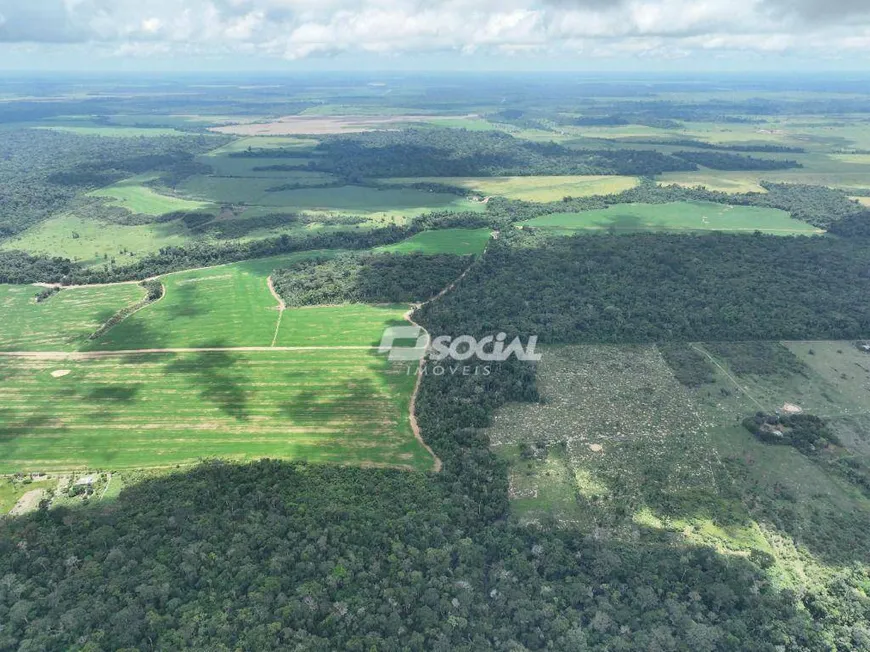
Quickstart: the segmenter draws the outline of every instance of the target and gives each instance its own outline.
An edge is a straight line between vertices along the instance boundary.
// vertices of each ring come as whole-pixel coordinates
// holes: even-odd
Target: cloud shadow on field
[[[133,400],[142,388],[142,384],[125,385],[116,384],[110,385],[103,385],[93,388],[83,396],[83,400],[87,402],[97,401],[98,402],[110,401],[115,402],[129,402]]]
[[[166,376],[179,374],[199,389],[201,398],[218,406],[223,413],[240,421],[249,419],[248,406],[249,391],[244,387],[250,380],[242,370],[233,368],[240,358],[222,350],[195,353],[176,355],[172,361],[167,364],[164,372]],[[211,348],[219,348],[227,345],[222,341],[206,345]]]
[[[354,415],[363,422],[373,420],[380,420],[388,415],[374,414],[368,415],[361,408],[382,397],[382,393],[371,379],[364,378],[351,380],[339,380],[326,387],[321,387],[316,390],[304,390],[297,393],[289,400],[281,404],[280,411],[284,417],[301,426],[321,426],[336,420],[344,420]],[[290,376],[294,382],[299,380],[295,377]]]

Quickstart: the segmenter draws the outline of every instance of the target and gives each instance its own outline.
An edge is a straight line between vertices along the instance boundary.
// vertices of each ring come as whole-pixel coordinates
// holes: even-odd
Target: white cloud
[[[595,57],[655,57],[667,59],[691,56],[695,52],[791,52],[803,54],[866,50],[870,9],[866,0],[415,0],[148,0],[0,0],[0,43],[89,43],[147,56],[148,52],[240,53],[296,59],[320,55],[361,52],[396,54],[412,52],[501,53],[583,53]]]

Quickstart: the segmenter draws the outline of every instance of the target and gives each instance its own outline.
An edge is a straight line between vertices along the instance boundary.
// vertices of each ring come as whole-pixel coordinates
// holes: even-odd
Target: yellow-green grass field
[[[870,197],[853,197],[852,199],[856,200],[857,201],[864,206],[870,207]]]
[[[118,311],[143,299],[146,292],[135,283],[85,288],[71,288],[62,290],[39,304],[34,298],[42,288],[28,285],[0,285],[0,351],[73,351],[85,344],[88,337],[97,330]]]
[[[155,175],[139,175],[104,188],[93,191],[88,195],[95,197],[104,197],[112,200],[112,204],[126,209],[134,213],[138,213],[157,216],[178,211],[194,211],[207,210],[213,207],[210,201],[192,201],[158,193],[143,184],[156,178]]]
[[[584,176],[531,176],[509,177],[437,177],[384,179],[384,183],[410,184],[423,182],[444,184],[464,188],[488,196],[497,196],[520,200],[540,202],[558,201],[567,196],[578,197],[614,194],[630,189],[638,185],[639,181],[636,177],[583,175]]]
[[[396,244],[378,247],[373,251],[391,253],[409,253],[418,252],[428,254],[446,254],[465,255],[478,254],[483,252],[491,236],[491,230],[486,228],[480,229],[447,229],[431,231],[424,231]]]
[[[168,246],[181,246],[190,242],[191,238],[188,229],[179,221],[155,224],[133,225],[120,225],[85,218],[75,214],[62,214],[39,223],[12,238],[0,243],[0,248],[25,251],[29,253],[64,257],[89,265],[100,265],[115,257],[117,265],[136,260]]]
[[[806,235],[823,233],[820,229],[792,218],[788,213],[775,209],[726,205],[703,202],[676,202],[665,204],[621,204],[604,209],[573,213],[557,213],[536,218],[519,223],[523,226],[535,227],[559,234],[567,234],[588,230],[596,231],[607,230],[623,231],[644,230],[679,231],[704,231],[761,232],[782,235]]]
[[[725,172],[706,170],[694,172],[676,172],[659,175],[655,179],[662,184],[677,184],[685,187],[704,186],[712,190],[732,193],[753,192],[765,192],[759,182],[787,183],[825,186],[842,189],[848,192],[851,189],[866,189],[870,183],[870,168],[865,171],[858,171],[843,169],[836,171],[830,171],[830,166],[825,166],[826,170],[818,171],[812,168],[775,171],[747,171]]]
[[[200,175],[188,178],[179,185],[179,190],[192,200],[209,203],[213,202],[265,207],[292,212],[338,212],[346,214],[369,216],[399,216],[408,217],[431,211],[446,210],[483,212],[486,206],[449,193],[433,193],[407,188],[377,188],[350,185],[337,187],[292,189],[268,192],[268,188],[274,188],[284,184],[274,179],[250,178],[227,179]],[[306,173],[294,172],[295,179],[288,174],[287,183],[297,183],[296,179],[302,179]],[[321,176],[311,182],[322,182]]]
[[[367,351],[311,351],[219,352],[123,355],[87,360],[0,359],[0,411],[0,473],[97,469],[117,470],[190,464],[205,459],[251,460],[265,457],[360,465],[385,465],[430,470],[434,460],[415,439],[409,424],[409,403],[415,378]],[[51,376],[58,367],[70,372],[61,378]]]

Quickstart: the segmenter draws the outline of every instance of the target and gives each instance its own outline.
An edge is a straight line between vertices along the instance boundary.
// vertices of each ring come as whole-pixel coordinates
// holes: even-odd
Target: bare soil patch
[[[246,136],[319,135],[362,132],[387,128],[398,123],[427,121],[435,116],[428,115],[357,116],[303,116],[294,115],[283,117],[271,122],[239,125],[232,125],[210,128],[213,132]]]

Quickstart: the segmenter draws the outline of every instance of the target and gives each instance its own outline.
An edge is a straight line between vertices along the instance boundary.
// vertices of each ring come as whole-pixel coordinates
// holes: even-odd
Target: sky
[[[870,70],[870,0],[0,0],[0,70],[174,70],[178,71],[257,70],[530,70],[769,71]]]

